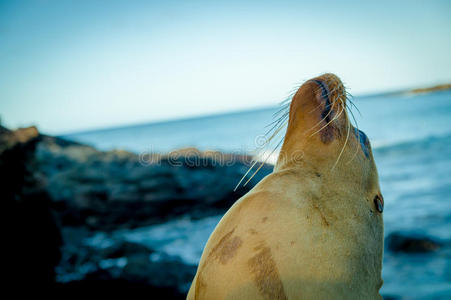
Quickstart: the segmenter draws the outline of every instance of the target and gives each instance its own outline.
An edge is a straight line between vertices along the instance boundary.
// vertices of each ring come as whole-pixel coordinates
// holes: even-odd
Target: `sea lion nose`
[[[331,100],[330,102],[329,94],[329,90],[328,85],[323,81],[318,79],[314,79],[316,80],[312,80],[319,86],[321,92],[320,95],[321,100],[325,101],[325,109],[322,111],[321,116],[326,122],[329,122],[330,118]]]

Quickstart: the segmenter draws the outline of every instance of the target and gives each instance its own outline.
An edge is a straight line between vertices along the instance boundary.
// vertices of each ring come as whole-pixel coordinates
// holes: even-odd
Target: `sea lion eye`
[[[384,201],[382,196],[376,195],[373,201],[374,201],[375,206],[378,212],[382,213],[384,208]]]

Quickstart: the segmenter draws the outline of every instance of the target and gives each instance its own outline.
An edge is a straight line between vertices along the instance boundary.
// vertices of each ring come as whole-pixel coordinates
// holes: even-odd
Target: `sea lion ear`
[[[374,201],[373,199],[376,208],[378,212],[382,213],[384,209],[384,201],[382,195],[379,194],[375,196]]]

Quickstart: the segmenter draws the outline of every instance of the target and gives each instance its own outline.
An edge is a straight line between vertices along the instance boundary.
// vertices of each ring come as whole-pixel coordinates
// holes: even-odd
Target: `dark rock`
[[[126,279],[128,281],[133,282],[144,283],[149,284],[152,276],[158,275],[153,272],[149,272],[151,268],[152,263],[150,261],[149,255],[138,254],[132,256],[128,258],[127,265],[123,269],[121,277]]]
[[[36,171],[35,152],[36,145],[39,141],[39,135],[35,127],[13,131],[0,127],[0,181],[4,215],[3,220],[8,228],[6,231],[7,241],[4,248],[9,261],[8,265],[14,267],[10,270],[5,270],[11,283],[27,286],[46,286],[54,281],[55,273],[55,267],[59,262],[61,255],[60,247],[62,242],[60,230],[50,206],[51,200],[46,191],[43,179],[40,173]]]
[[[271,171],[272,167],[265,165],[249,185],[234,192],[235,185],[247,170],[250,160],[248,156],[231,155],[214,152],[204,152],[194,149],[184,149],[165,155],[158,155],[149,163],[136,154],[124,151],[114,151],[102,152],[88,146],[43,135],[37,147],[36,155],[39,170],[46,176],[47,189],[63,226],[86,226],[94,230],[112,230],[120,228],[132,228],[164,222],[177,216],[188,215],[198,218],[223,213],[240,197],[246,193],[252,186]]]
[[[67,292],[76,293],[80,293],[94,295],[98,293],[100,297],[107,298],[111,297],[114,298],[120,297],[124,292],[124,297],[135,299],[145,298],[156,299],[167,299],[182,300],[186,299],[186,294],[180,292],[176,289],[165,287],[150,286],[150,285],[139,283],[135,283],[122,280],[99,280],[96,278],[90,278],[89,280],[71,281],[73,282],[63,284],[59,283],[55,283],[52,292],[55,293],[61,292],[61,297],[67,297]]]
[[[441,243],[428,237],[424,236],[409,236],[402,233],[397,232],[391,234],[387,237],[386,242],[388,249],[393,252],[417,253],[421,253],[434,252],[442,247]]]
[[[142,245],[113,239],[112,245],[86,245],[85,240],[96,232],[108,232],[120,229],[127,229],[159,223],[178,217],[187,216],[196,219],[223,213],[236,201],[273,169],[266,164],[247,186],[234,192],[234,187],[250,166],[250,156],[225,154],[211,151],[203,152],[193,149],[184,149],[164,155],[152,155],[151,161],[127,151],[99,151],[89,146],[55,137],[40,135],[35,127],[13,131],[0,126],[0,183],[2,187],[2,196],[7,204],[5,212],[11,219],[6,222],[13,227],[11,242],[16,259],[15,271],[7,272],[16,283],[53,283],[54,287],[65,289],[107,288],[112,290],[129,287],[146,288],[154,298],[184,298],[197,268],[162,253],[157,253],[158,259],[150,259],[153,250]]]
[[[194,277],[197,268],[194,266],[187,265],[176,259],[163,260],[154,262],[151,262],[148,255],[135,255],[130,257],[120,276],[121,279],[131,282],[146,283],[152,286],[174,288],[174,287],[182,293],[187,293],[189,285]]]
[[[150,249],[143,245],[126,241],[122,241],[114,245],[103,250],[103,256],[106,258],[111,258],[130,257],[138,255],[143,255],[147,257],[154,251]]]
[[[186,294],[196,271],[196,267],[182,262],[177,258],[166,255],[164,253],[156,255],[157,259],[150,260],[151,255],[154,251],[142,245],[125,241],[115,240],[112,245],[102,248],[87,246],[83,241],[90,233],[71,229],[66,232],[66,236],[77,236],[71,244],[66,244],[63,248],[65,255],[59,269],[63,274],[79,274],[78,278],[62,284],[57,284],[58,288],[83,290],[95,286],[109,286],[109,283],[117,283],[117,286],[110,286],[114,289],[118,288],[122,289],[132,287],[151,288],[159,293],[161,292],[165,294],[169,292],[171,296],[181,297]],[[125,266],[114,264],[119,260],[125,261]],[[82,270],[89,270],[84,274]],[[85,238],[79,237],[85,235]]]

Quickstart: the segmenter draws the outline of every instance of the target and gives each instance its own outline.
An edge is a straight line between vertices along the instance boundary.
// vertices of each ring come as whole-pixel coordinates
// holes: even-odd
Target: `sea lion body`
[[[382,197],[380,193],[376,169],[368,140],[350,125],[347,114],[339,114],[340,105],[327,104],[327,100],[334,102],[342,94],[336,92],[335,99],[332,90],[342,89],[342,85],[338,78],[330,73],[306,82],[298,91],[291,102],[289,121],[284,143],[273,173],[267,176],[248,193],[236,202],[223,217],[207,242],[195,277],[187,298],[192,299],[380,299],[379,290],[382,284],[381,273],[383,245]],[[329,131],[313,135],[307,131],[319,122],[329,123]],[[325,110],[337,119],[325,121]],[[319,107],[319,111],[310,115],[305,113]]]

